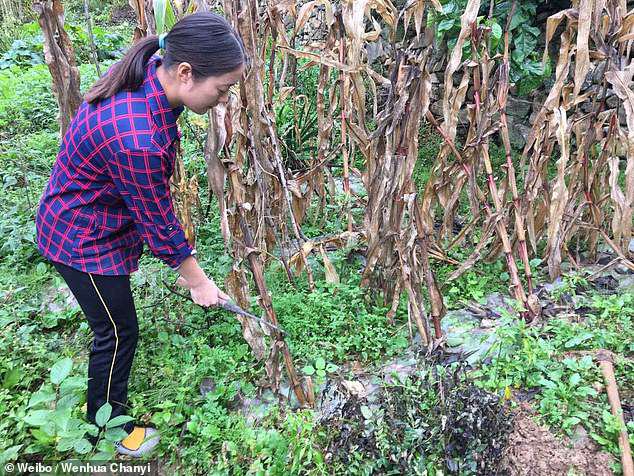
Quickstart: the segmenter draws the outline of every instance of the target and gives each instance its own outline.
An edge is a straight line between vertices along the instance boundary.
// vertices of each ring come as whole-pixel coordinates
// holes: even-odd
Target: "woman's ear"
[[[177,66],[176,73],[176,77],[180,82],[185,83],[189,83],[193,78],[193,73],[191,65],[187,62],[182,62]]]

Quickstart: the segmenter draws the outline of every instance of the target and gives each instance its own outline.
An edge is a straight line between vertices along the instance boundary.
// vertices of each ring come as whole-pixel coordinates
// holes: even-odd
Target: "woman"
[[[228,298],[201,269],[174,213],[168,183],[173,171],[178,133],[176,121],[185,106],[199,114],[227,101],[229,87],[239,81],[245,68],[246,56],[241,40],[224,18],[212,13],[197,13],[180,20],[169,33],[142,39],[90,89],[65,135],[47,187],[41,199],[36,219],[38,248],[60,273],[79,302],[94,334],[89,360],[87,402],[88,420],[94,423],[97,410],[108,401],[112,407],[112,417],[125,414],[128,380],[138,338],[137,318],[130,285],[130,274],[138,269],[138,260],[145,242],[154,255],[180,274],[179,283],[189,288],[194,302],[210,307]],[[146,455],[158,442],[157,430],[128,422],[123,428],[129,435],[116,446],[119,453],[140,457]],[[163,58],[153,55],[161,48],[165,51]]]

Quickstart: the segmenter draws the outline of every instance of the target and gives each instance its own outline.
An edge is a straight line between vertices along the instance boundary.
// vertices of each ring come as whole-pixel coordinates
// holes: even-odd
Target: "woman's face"
[[[234,71],[217,76],[213,76],[205,78],[194,79],[191,73],[191,69],[187,63],[181,63],[177,69],[177,74],[179,86],[178,95],[181,103],[189,109],[198,114],[204,114],[210,109],[221,103],[227,103],[229,88],[238,82],[242,76],[245,67],[242,65]],[[186,66],[185,70],[181,67]]]

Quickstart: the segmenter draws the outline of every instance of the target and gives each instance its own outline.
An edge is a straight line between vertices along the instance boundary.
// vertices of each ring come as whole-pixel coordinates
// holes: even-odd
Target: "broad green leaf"
[[[74,447],[75,441],[74,439],[66,438],[62,438],[57,442],[56,449],[57,451],[64,452],[68,451]]]
[[[569,379],[569,384],[572,386],[576,386],[582,379],[580,375],[581,374],[576,373],[572,375],[571,375]]]
[[[529,263],[531,267],[535,267],[539,266],[542,262],[542,259],[538,258],[534,258],[530,260]]]
[[[50,419],[53,412],[50,410],[35,410],[30,412],[24,417],[24,421],[31,426],[41,426],[45,424]]]
[[[165,17],[167,5],[169,2],[166,0],[153,0],[153,7],[155,19],[156,27],[156,33],[159,34],[163,33],[165,30]]]
[[[71,415],[72,409],[70,408],[57,408],[55,411],[51,412],[50,418],[52,422],[56,425],[56,427],[62,431],[66,431],[69,427],[69,424],[71,419]]]
[[[573,417],[575,416],[567,418],[563,421],[563,426],[564,428],[568,428],[577,424],[581,421],[580,420],[578,417]]]
[[[363,405],[360,407],[360,411],[363,417],[367,420],[371,419],[372,417],[372,412],[367,405]]]
[[[157,34],[167,32],[173,27],[176,22],[175,14],[172,8],[171,3],[167,0],[154,0],[153,2],[156,25]]]
[[[101,452],[106,453],[112,452],[114,451],[114,447],[112,442],[108,441],[105,439],[101,439],[98,444],[97,446],[97,450]]]
[[[20,368],[16,367],[7,372],[4,377],[2,383],[2,388],[9,389],[15,385],[20,380],[21,374]]]
[[[447,19],[440,21],[438,24],[437,31],[440,32],[448,31],[452,29],[455,23],[455,19]]]
[[[58,400],[57,407],[59,409],[71,409],[75,407],[79,402],[80,401],[80,397],[78,395],[74,395],[70,394],[65,396]]]
[[[75,441],[74,445],[73,446],[74,450],[79,454],[85,454],[91,451],[92,447],[91,443],[87,440],[87,439],[83,438],[82,439]]]
[[[609,445],[610,441],[595,433],[590,433],[590,436],[598,443],[603,446]]]
[[[513,17],[510,24],[509,31],[513,31],[516,27],[520,25],[524,25],[529,21],[524,15],[521,11],[516,11],[516,12]]]
[[[106,423],[106,428],[112,428],[123,425],[124,424],[130,421],[134,420],[134,418],[128,415],[120,415],[113,418]]]
[[[29,408],[36,406],[41,403],[47,403],[52,401],[56,398],[55,392],[50,385],[44,385],[35,393],[31,397],[27,406]]]
[[[115,442],[120,441],[126,437],[127,436],[128,436],[127,432],[121,428],[111,428],[106,431],[104,437],[107,441],[111,442]]]
[[[315,372],[315,370],[313,366],[307,365],[302,370],[305,375],[309,376],[314,374]]]
[[[522,64],[529,55],[535,51],[537,43],[537,39],[529,34],[525,33],[524,31],[520,31],[520,33],[514,37],[513,46],[512,58],[517,64]]]
[[[326,364],[325,360],[321,357],[318,357],[315,361],[315,368],[319,370],[321,370],[325,369],[326,365]]]
[[[171,3],[168,3],[166,10],[165,18],[165,22],[166,30],[167,31],[171,30],[175,24],[177,20],[176,19],[175,13],[171,6]]]
[[[22,448],[22,444],[16,445],[8,448],[3,451],[0,455],[0,465],[4,465],[5,462],[12,461],[18,458],[18,451]]]
[[[51,421],[47,421],[44,425],[40,426],[39,430],[40,430],[45,434],[52,437],[57,435],[56,427],[55,423]]]
[[[52,383],[56,385],[60,384],[70,373],[72,369],[73,365],[73,360],[69,358],[65,358],[60,360],[53,365],[51,369],[50,378]]]
[[[43,431],[39,429],[36,428],[31,430],[31,433],[35,439],[39,442],[44,444],[47,445],[51,444],[55,440],[54,436],[51,436],[47,434]]]
[[[499,41],[502,37],[503,31],[501,26],[496,22],[491,22],[492,38]]]
[[[557,386],[553,381],[543,378],[542,378],[539,383],[546,388],[555,389]]]
[[[80,376],[73,376],[65,379],[60,385],[59,389],[61,394],[64,395],[73,391],[81,389],[84,390],[87,388],[87,381],[86,377]]]
[[[96,425],[90,424],[85,424],[83,427],[89,435],[93,436],[97,436],[99,433],[99,429]]]
[[[96,424],[100,427],[104,427],[104,426],[110,418],[112,410],[112,406],[107,402],[99,408],[96,414],[95,419]]]

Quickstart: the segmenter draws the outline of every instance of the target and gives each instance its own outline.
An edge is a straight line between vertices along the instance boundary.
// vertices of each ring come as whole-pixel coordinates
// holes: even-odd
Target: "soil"
[[[612,456],[599,450],[598,446],[593,442],[583,430],[578,433],[575,443],[569,438],[559,439],[546,428],[535,422],[532,416],[532,411],[529,405],[523,403],[515,417],[514,428],[508,439],[508,445],[504,453],[502,465],[510,476],[564,476],[568,475],[603,476],[610,476],[614,473],[609,468],[614,461]]]

